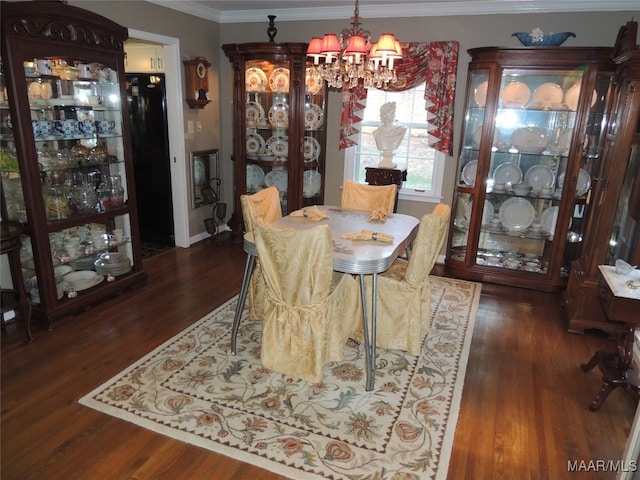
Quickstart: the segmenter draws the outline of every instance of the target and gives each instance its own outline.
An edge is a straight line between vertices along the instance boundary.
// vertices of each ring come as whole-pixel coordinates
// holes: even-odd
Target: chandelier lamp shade
[[[403,58],[400,42],[390,33],[383,33],[376,43],[371,44],[371,33],[360,27],[359,6],[359,0],[356,1],[350,29],[343,29],[340,35],[332,34],[326,34],[322,37],[313,37],[309,43],[306,55],[313,60],[313,75],[317,75],[331,87],[341,89],[345,88],[349,89],[354,88],[359,84],[361,79],[365,88],[382,88],[396,82],[397,78],[394,63]]]

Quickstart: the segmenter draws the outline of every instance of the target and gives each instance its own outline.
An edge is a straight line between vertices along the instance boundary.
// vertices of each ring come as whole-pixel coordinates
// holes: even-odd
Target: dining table
[[[396,213],[388,214],[384,223],[375,223],[369,220],[371,212],[342,209],[336,206],[320,205],[307,208],[314,208],[314,213],[321,212],[328,218],[312,222],[306,215],[304,209],[296,215],[290,214],[274,221],[272,225],[279,228],[292,228],[298,230],[308,229],[324,224],[330,227],[333,240],[333,271],[359,276],[363,318],[366,382],[366,391],[374,390],[375,379],[377,304],[377,276],[388,269],[399,256],[410,252],[410,247],[417,234],[419,223],[417,218],[409,215]],[[246,232],[243,238],[243,248],[248,256],[236,311],[236,315],[240,315],[245,303],[249,281],[257,253],[252,232]],[[382,237],[391,236],[393,241],[367,240],[354,240],[342,238],[344,234],[360,232],[364,230],[373,231],[372,238],[377,238],[378,234]],[[370,317],[367,310],[367,288],[365,280],[367,275],[371,276],[372,299]],[[236,351],[233,344],[232,352]]]

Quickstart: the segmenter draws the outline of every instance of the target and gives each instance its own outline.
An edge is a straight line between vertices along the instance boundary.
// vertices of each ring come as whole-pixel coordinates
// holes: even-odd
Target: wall
[[[128,27],[180,38],[181,49],[186,59],[202,54],[212,62],[212,91],[220,90],[219,104],[211,104],[203,111],[197,112],[185,110],[185,121],[196,116],[203,121],[204,132],[187,141],[186,160],[189,151],[220,147],[224,176],[227,187],[223,193],[224,200],[231,206],[232,202],[231,188],[233,164],[229,161],[233,150],[231,73],[231,66],[219,47],[226,43],[244,43],[269,40],[266,33],[268,19],[261,23],[217,24],[145,2],[72,1],[71,4],[97,12]],[[640,17],[640,11],[632,12],[608,12],[455,16],[385,19],[362,19],[362,25],[376,37],[384,31],[392,31],[403,41],[416,41],[458,40],[460,49],[455,117],[456,142],[454,152],[458,149],[468,62],[470,58],[466,51],[471,48],[483,46],[520,46],[512,33],[518,31],[529,31],[538,26],[545,32],[573,31],[578,37],[569,39],[565,46],[614,46],[619,27],[634,17]],[[329,107],[325,201],[330,204],[339,204],[344,154],[336,148],[339,126],[340,95],[336,92],[330,94]],[[349,25],[350,19],[337,20],[280,22],[276,17],[277,42],[303,42],[326,32],[338,32]],[[445,173],[444,201],[451,204],[455,176],[455,160],[449,157]],[[398,211],[419,216],[432,210],[433,205],[418,202],[400,201]],[[203,229],[202,222],[195,216],[190,222],[192,236]]]

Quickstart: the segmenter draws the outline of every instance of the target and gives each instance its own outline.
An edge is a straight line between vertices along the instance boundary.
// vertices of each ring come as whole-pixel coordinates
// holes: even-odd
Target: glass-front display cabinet
[[[571,264],[580,254],[584,234],[594,211],[591,194],[597,179],[614,69],[610,48],[587,48],[557,47],[504,49],[489,47],[470,50],[471,59],[467,83],[466,102],[452,219],[445,263],[448,272],[462,278],[513,285],[547,291],[557,291],[565,288]]]
[[[597,331],[618,337],[625,331],[625,324],[607,321],[598,298],[601,279],[599,265],[614,265],[616,260],[621,259],[632,265],[640,265],[640,49],[636,46],[637,22],[628,22],[626,26],[621,28],[618,45],[614,48],[614,60],[617,66],[611,111],[605,138],[601,166],[598,176],[601,180],[594,194],[594,202],[598,207],[597,215],[590,224],[584,240],[585,246],[580,257],[572,263],[567,289],[564,294],[565,308],[569,322],[569,331],[579,333]]]
[[[229,44],[222,47],[233,66],[234,112],[235,207],[237,211],[236,216],[241,219],[239,196],[243,194],[251,194],[270,186],[275,186],[279,190],[283,215],[305,206],[323,203],[326,135],[326,88],[324,82],[309,69],[306,62],[307,43],[253,43],[249,44]]]
[[[54,2],[2,2],[2,69],[0,95],[0,167],[2,218],[24,225],[21,252],[23,277],[31,300],[33,321],[50,328],[53,322],[124,290],[147,282],[142,268],[128,119],[123,64],[123,45],[128,30],[86,10]]]

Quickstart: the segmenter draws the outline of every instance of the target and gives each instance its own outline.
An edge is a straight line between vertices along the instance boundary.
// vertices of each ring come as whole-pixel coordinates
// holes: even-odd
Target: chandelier
[[[376,43],[371,44],[371,36],[370,32],[360,27],[359,0],[356,1],[350,29],[344,28],[340,35],[332,34],[325,34],[323,38],[313,37],[308,45],[307,56],[313,59],[313,75],[317,75],[331,87],[340,89],[345,88],[350,89],[356,87],[361,79],[365,88],[381,88],[398,81],[393,62],[402,58],[402,50],[399,42],[393,34],[387,33],[382,34]]]

